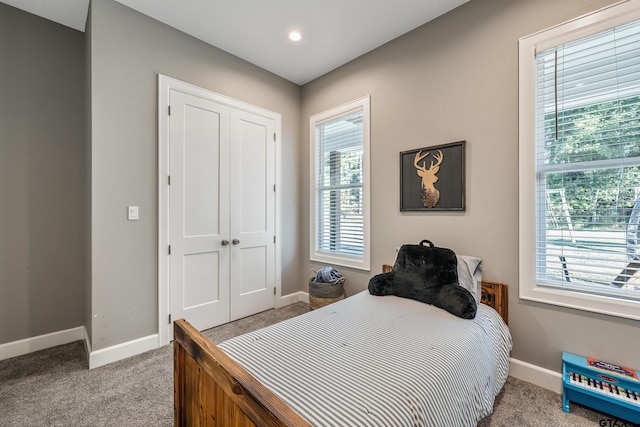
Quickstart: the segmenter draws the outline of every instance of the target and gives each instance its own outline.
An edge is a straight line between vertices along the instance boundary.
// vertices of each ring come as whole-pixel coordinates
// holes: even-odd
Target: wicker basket
[[[315,274],[309,280],[309,301],[311,310],[320,308],[345,298],[344,291],[344,285],[345,279],[343,276],[334,282],[328,283],[315,282]],[[313,270],[309,273],[315,273]]]

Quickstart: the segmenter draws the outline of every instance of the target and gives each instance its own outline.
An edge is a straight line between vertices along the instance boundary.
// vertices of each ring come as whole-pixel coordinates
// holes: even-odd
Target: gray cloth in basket
[[[318,271],[316,275],[315,282],[320,283],[334,283],[338,281],[338,280],[344,276],[332,267],[324,267]]]

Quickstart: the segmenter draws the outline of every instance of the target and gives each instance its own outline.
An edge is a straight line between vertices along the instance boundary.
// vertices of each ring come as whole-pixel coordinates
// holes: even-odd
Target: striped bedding
[[[434,306],[393,296],[376,297],[365,291],[344,300],[275,325],[225,341],[219,345],[222,349],[314,426],[450,426],[455,427],[472,426],[492,412],[494,399],[503,386],[508,374],[511,337],[508,329],[496,311],[480,303],[475,320],[464,320]]]

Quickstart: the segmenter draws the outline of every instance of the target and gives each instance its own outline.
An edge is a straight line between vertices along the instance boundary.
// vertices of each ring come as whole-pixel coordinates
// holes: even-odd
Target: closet
[[[168,85],[166,133],[166,156],[160,156],[167,170],[165,195],[167,236],[166,278],[168,282],[169,314],[173,319],[184,318],[201,330],[209,328],[275,307],[276,292],[276,146],[279,115],[197,88]]]

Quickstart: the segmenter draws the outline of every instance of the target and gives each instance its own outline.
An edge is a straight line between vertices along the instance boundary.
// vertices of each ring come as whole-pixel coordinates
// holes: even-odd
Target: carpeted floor
[[[92,370],[88,370],[83,343],[79,341],[0,362],[0,426],[30,427],[35,426],[171,426],[173,421],[172,368],[172,348],[167,346]],[[493,414],[480,422],[478,426],[548,426],[561,427],[632,426],[627,423],[574,404],[568,415],[561,410],[561,396],[526,382],[510,377],[496,400]],[[214,342],[218,343],[236,335],[254,330],[308,311],[308,304],[297,303],[277,310],[271,310],[206,331],[205,335]]]

